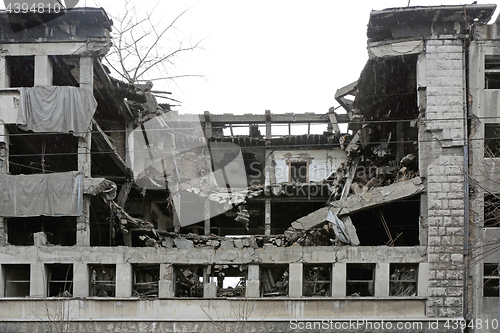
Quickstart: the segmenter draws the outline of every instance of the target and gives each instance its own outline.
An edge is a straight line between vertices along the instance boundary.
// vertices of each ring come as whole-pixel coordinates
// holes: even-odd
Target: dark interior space
[[[499,268],[498,264],[484,264],[483,269],[483,297],[499,297]]]
[[[135,297],[140,297],[155,298],[159,296],[159,288],[160,264],[134,264],[133,267],[133,280],[132,295]]]
[[[10,78],[10,87],[34,87],[34,72],[35,56],[7,56],[7,62],[8,70]]]
[[[116,246],[123,245],[123,234],[117,230],[119,230],[118,224],[121,223],[110,210],[108,206],[103,202],[102,198],[98,197],[91,197],[90,214],[90,246]]]
[[[290,202],[274,201],[271,205],[271,234],[275,235],[279,234],[283,234],[285,230],[289,228],[294,221],[315,211],[325,206],[325,202],[308,201],[306,198],[302,201],[294,201]]]
[[[2,273],[4,278],[5,284],[5,297],[26,297],[30,295],[30,264],[2,264]]]
[[[48,288],[48,297],[67,297],[72,296],[73,292],[73,264],[46,264],[47,276],[47,280],[49,281]]]
[[[375,264],[349,264],[348,262],[347,266],[346,289],[346,296],[353,296],[357,297],[362,296],[374,296],[375,267]]]
[[[500,220],[500,194],[488,194],[484,196],[484,227],[498,227]]]
[[[260,267],[260,276],[261,296],[265,297],[269,297],[288,296],[289,286],[289,265],[272,265],[268,266],[264,265]]]
[[[500,124],[493,124],[485,124],[485,132],[484,147],[485,151],[484,153],[484,157],[490,157],[488,158],[496,157],[500,157]]]
[[[116,265],[110,265],[96,264],[94,265],[90,265],[89,269],[90,271],[90,297],[115,297],[116,281]]]
[[[415,196],[410,198],[387,204],[376,208],[362,211],[350,216],[356,229],[361,246],[376,246],[380,245],[399,246],[414,246],[419,245],[419,228],[420,206],[420,196]]]
[[[500,57],[496,56],[485,56],[485,89],[500,89]]]
[[[193,265],[187,266],[179,266],[174,266],[175,286],[175,297],[203,297],[203,266],[197,266]]]
[[[303,296],[331,296],[331,287],[332,277],[331,273],[332,265],[330,264],[304,264],[303,269]]]
[[[390,263],[390,291],[389,296],[404,296],[408,297],[417,296],[418,263],[412,263],[398,264]]]
[[[9,126],[10,139],[9,154],[10,163],[9,167],[11,175],[26,174],[41,174],[46,173],[76,171],[78,167],[77,161],[78,139],[74,136],[70,134],[36,134],[32,132],[25,132],[18,129],[14,126]]]
[[[79,87],[79,63],[80,59],[79,57],[63,56],[58,55],[56,56],[52,55],[51,58],[53,69],[53,86],[70,86]]]
[[[6,219],[7,223],[8,240],[10,244],[21,246],[29,246],[34,245],[33,233],[44,232],[47,236],[47,240],[51,245],[72,246],[76,244],[76,217],[55,217],[42,216],[38,217],[33,217],[11,218]]]

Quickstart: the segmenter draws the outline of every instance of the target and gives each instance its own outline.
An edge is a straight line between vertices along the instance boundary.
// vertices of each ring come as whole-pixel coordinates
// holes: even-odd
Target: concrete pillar
[[[389,297],[389,290],[390,268],[390,263],[377,263],[376,266],[375,273],[374,292],[376,297]]]
[[[83,201],[82,214],[77,217],[76,243],[79,247],[86,247],[90,246],[90,196],[84,195]]]
[[[160,264],[160,269],[159,292],[159,299],[173,298],[175,295],[174,284],[175,286],[174,275],[174,268],[172,264]]]
[[[346,274],[347,272],[346,263],[333,263],[332,268],[332,290],[331,295],[335,298],[341,298],[346,297]]]
[[[53,86],[53,70],[51,61],[48,55],[35,55],[34,82],[34,86]]]
[[[260,297],[260,269],[259,265],[248,265],[248,276],[246,282],[246,297],[253,298]]]
[[[5,283],[4,278],[5,274],[3,265],[0,264],[0,297],[5,297]]]
[[[210,215],[210,200],[206,200],[205,202],[204,211],[204,235],[209,235],[211,234]]]
[[[37,262],[31,264],[30,269],[30,297],[47,297],[47,287],[48,283],[47,278],[47,273],[44,264]]]
[[[10,75],[6,57],[4,56],[0,56],[0,88],[6,88],[10,87]]]
[[[272,150],[268,149],[266,149],[265,154],[265,169],[264,167],[265,175],[265,185],[268,186],[276,183],[275,163],[274,158],[274,154]]]
[[[203,287],[204,291],[203,296],[205,298],[213,298],[217,297],[217,282],[215,281],[212,282],[210,277],[211,275],[211,271],[212,267],[210,266],[206,266],[208,267],[204,267],[204,274],[203,283],[204,281]]]
[[[426,297],[428,296],[429,276],[429,264],[427,263],[420,263],[418,267],[417,288],[417,296]]]
[[[271,201],[270,199],[266,199],[265,202],[265,235],[271,235]]]
[[[84,88],[93,91],[93,72],[94,74],[93,65],[93,58],[91,57],[81,57],[80,60],[80,88]]]
[[[290,263],[289,268],[289,297],[294,298],[302,297],[303,283],[303,264],[301,263]]]
[[[74,263],[73,266],[73,297],[88,297],[90,294],[90,290],[89,271],[88,266],[84,263]]]
[[[0,127],[0,174],[8,174],[9,170],[9,158],[8,160],[9,154],[9,142],[8,131],[3,123]],[[6,219],[0,216],[0,247],[6,245],[8,239]],[[0,56],[0,61],[2,58]]]
[[[124,297],[124,298],[132,296],[132,290],[133,278],[132,265],[128,263],[124,263],[120,264],[116,264],[116,284],[115,288],[116,288],[115,296],[118,297]]]

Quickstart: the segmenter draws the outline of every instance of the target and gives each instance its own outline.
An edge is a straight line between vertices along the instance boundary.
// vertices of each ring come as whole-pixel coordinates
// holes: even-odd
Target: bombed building
[[[54,13],[0,14],[0,295],[0,332],[39,331],[236,332],[253,331],[351,331],[462,332],[461,323],[482,322],[482,327],[471,325],[469,331],[492,332],[497,330],[498,279],[498,174],[500,23],[489,23],[496,5],[472,5],[395,8],[371,12],[367,33],[369,58],[357,81],[342,87],[333,96],[340,108],[301,114],[275,114],[270,111],[243,115],[210,113],[185,116],[156,101],[150,86],[127,84],[111,77],[101,61],[110,48],[112,23],[103,9],[76,8],[58,16]]]

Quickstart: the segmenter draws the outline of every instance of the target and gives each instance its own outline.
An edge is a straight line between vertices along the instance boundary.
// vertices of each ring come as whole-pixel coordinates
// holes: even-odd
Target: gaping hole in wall
[[[489,158],[500,157],[500,124],[485,124],[484,149],[484,157]]]
[[[95,264],[93,265],[89,265],[90,279],[90,297],[115,297],[116,287],[116,265],[111,265]]]
[[[290,162],[289,165],[289,182],[298,183],[304,183],[308,182],[309,175],[308,174],[308,162]]]
[[[245,165],[245,170],[246,172],[248,185],[261,185],[265,183],[265,175],[264,171],[265,159],[265,151],[258,151],[254,152],[250,151],[242,151],[243,160]]]
[[[175,265],[174,268],[175,290],[175,297],[203,297],[203,266],[196,266],[192,265],[188,266],[179,266]]]
[[[133,270],[133,278],[132,295],[135,297],[150,298],[154,298],[159,296],[159,288],[160,264],[135,264],[132,266]]]
[[[500,219],[500,195],[496,194],[488,194],[484,196],[484,227],[498,227]]]
[[[9,73],[10,81],[10,87],[34,87],[34,72],[35,56],[7,56],[7,65],[8,67],[7,72]]]
[[[9,152],[9,170],[12,175],[25,174],[42,174],[46,173],[76,171],[78,168],[77,159],[78,139],[70,134],[37,134],[30,132],[25,132],[18,129],[14,126],[9,126],[10,139]]]
[[[210,282],[216,282],[217,288],[217,297],[244,297],[245,295],[247,274],[247,266],[241,265],[213,265],[211,274]]]
[[[260,268],[260,276],[261,296],[266,297],[288,296],[289,286],[289,265],[261,265]]]
[[[485,59],[485,66],[484,70],[485,74],[485,89],[500,89],[500,56],[492,56],[486,55],[484,61]]]
[[[352,264],[348,263],[347,266],[346,289],[346,295],[358,297],[363,296],[374,296],[375,267],[375,264]]]
[[[390,283],[389,296],[417,296],[417,286],[418,268],[418,264],[390,264]]]
[[[71,56],[62,56],[59,55],[55,56],[51,56],[51,60],[53,69],[53,86],[70,86],[79,87],[80,67],[80,58]]]
[[[483,297],[499,297],[499,281],[500,277],[499,272],[499,264],[484,264],[483,269]]]
[[[90,214],[90,246],[116,246],[124,244],[124,235],[117,230],[120,230],[119,225],[120,221],[104,202],[101,197],[91,197]]]
[[[46,274],[48,283],[47,288],[47,295],[50,297],[71,297],[73,293],[73,264],[45,264]]]
[[[275,235],[282,234],[289,228],[294,221],[315,211],[325,206],[325,201],[309,201],[305,198],[300,201],[273,201],[271,204],[271,234]]]
[[[332,276],[331,272],[332,266],[331,264],[303,264],[303,296],[331,296],[331,290]]]
[[[39,237],[41,243],[45,242],[42,238],[46,238],[46,243],[54,245],[71,246],[76,244],[76,217],[55,217],[39,216],[41,217],[11,218],[6,219],[7,225],[8,240],[11,245],[26,246],[35,245],[34,238]],[[43,233],[44,235],[39,236],[39,233]],[[47,245],[45,244],[36,244],[39,245]]]
[[[2,264],[2,272],[5,283],[4,296],[7,297],[25,297],[30,295],[30,264]]]
[[[363,211],[351,215],[352,222],[356,228],[358,237],[361,245],[366,246],[388,245],[391,246],[412,246],[419,245],[419,230],[420,208],[420,196],[415,196],[399,201],[390,203],[376,208]]]

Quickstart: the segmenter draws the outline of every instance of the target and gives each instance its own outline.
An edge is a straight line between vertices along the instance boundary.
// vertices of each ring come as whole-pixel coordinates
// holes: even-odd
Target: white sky
[[[248,113],[262,113],[270,109],[273,113],[302,112],[326,113],[329,107],[338,105],[334,98],[336,90],[358,79],[360,73],[367,59],[366,42],[366,28],[371,10],[408,6],[408,0],[347,1],[331,0],[170,0],[160,0],[160,5],[154,13],[164,17],[163,22],[167,23],[185,8],[192,6],[177,24],[178,34],[175,38],[183,39],[202,40],[202,48],[193,53],[185,54],[171,67],[173,75],[193,74],[204,76],[181,78],[169,83],[155,82],[155,88],[173,92],[172,97],[184,103],[176,109],[183,113],[201,113],[206,110],[214,114],[229,113],[239,114]],[[101,1],[99,3],[112,17],[124,9],[124,0]],[[411,0],[411,6],[436,5],[458,5],[463,3],[455,1],[437,1]],[[80,5],[94,6],[94,0],[80,0]],[[139,8],[152,1],[136,0]],[[499,3],[497,1],[477,1],[481,4]],[[493,18],[498,15],[498,9]]]

